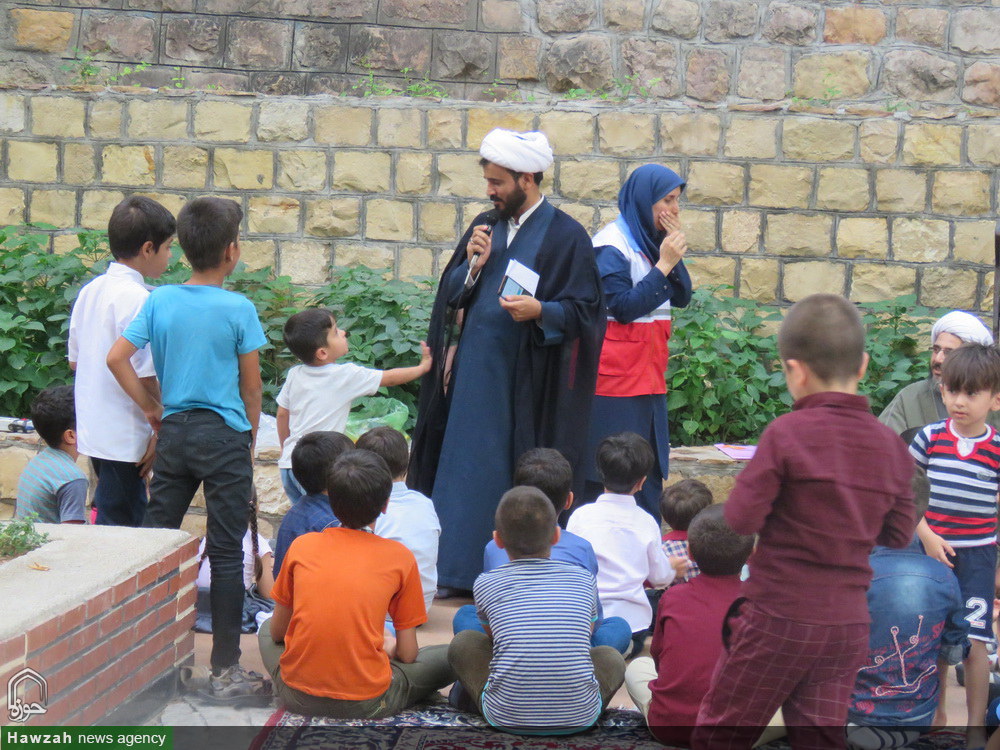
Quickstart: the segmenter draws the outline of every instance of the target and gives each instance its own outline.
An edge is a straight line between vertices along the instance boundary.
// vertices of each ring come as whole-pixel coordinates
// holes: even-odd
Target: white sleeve
[[[662,547],[657,529],[646,543],[646,551],[649,568],[648,580],[655,586],[666,586],[673,582],[676,573],[670,564],[669,560]]]
[[[276,398],[277,405],[288,410],[290,401],[289,396],[290,384],[294,377],[295,367],[293,367],[286,373],[284,382]]]
[[[376,394],[380,386],[383,371],[368,368],[352,363],[345,363],[345,365],[351,368],[349,381],[351,390],[350,397],[351,399],[363,396],[370,396]]]
[[[262,557],[268,554],[273,554],[267,539],[258,533],[257,535],[258,543],[258,557]]]
[[[69,362],[77,362],[79,357],[79,338],[77,312],[77,306],[74,304],[70,319],[67,347],[67,357]]]

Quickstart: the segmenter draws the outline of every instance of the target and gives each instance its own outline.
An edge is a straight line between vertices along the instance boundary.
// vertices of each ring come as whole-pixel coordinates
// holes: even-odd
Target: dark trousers
[[[150,495],[143,526],[155,528],[179,528],[198,486],[203,484],[207,514],[206,548],[211,570],[211,604],[213,628],[212,667],[217,671],[238,663],[244,591],[242,541],[248,529],[253,469],[250,451],[251,433],[237,431],[227,426],[219,415],[209,410],[192,410],[173,414],[163,419],[158,438]]]
[[[97,511],[96,524],[135,527],[141,526],[146,511],[147,497],[146,483],[140,475],[139,468],[135,463],[110,460],[92,457],[91,461],[97,480],[93,501]]]

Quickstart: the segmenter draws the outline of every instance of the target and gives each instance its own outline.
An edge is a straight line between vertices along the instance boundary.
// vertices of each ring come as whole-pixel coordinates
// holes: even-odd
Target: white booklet
[[[524,295],[535,296],[539,279],[539,274],[525,265],[514,259],[510,259],[498,291],[499,296]]]

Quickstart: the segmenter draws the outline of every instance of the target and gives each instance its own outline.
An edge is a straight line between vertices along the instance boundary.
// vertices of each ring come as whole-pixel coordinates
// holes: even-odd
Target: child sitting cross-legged
[[[597,591],[593,576],[578,565],[550,558],[551,549],[561,536],[552,502],[537,488],[518,486],[504,494],[496,511],[494,541],[507,552],[510,562],[477,578],[474,585],[474,598],[485,633],[468,629],[457,634],[449,647],[449,659],[458,679],[485,719],[496,728],[523,734],[555,735],[584,731],[594,724],[623,680],[625,663],[620,653],[608,646],[591,647],[591,633],[597,617]]]
[[[397,713],[454,681],[445,645],[419,649],[415,628],[427,621],[417,564],[412,553],[399,543],[372,534],[377,517],[386,510],[393,481],[384,460],[367,450],[352,450],[339,457],[330,470],[327,482],[330,505],[343,526],[300,536],[290,546],[271,594],[276,603],[274,616],[261,626],[258,637],[263,663],[272,676],[275,693],[285,707],[296,713],[343,718],[383,718]],[[383,632],[387,613],[396,628],[395,644]]]
[[[689,581],[700,572],[697,564],[689,555],[688,532],[690,523],[703,509],[711,505],[713,501],[711,492],[705,484],[695,479],[684,479],[665,488],[661,496],[660,509],[663,519],[672,529],[662,536],[662,545],[664,552],[669,556],[689,557],[689,568],[676,582]]]

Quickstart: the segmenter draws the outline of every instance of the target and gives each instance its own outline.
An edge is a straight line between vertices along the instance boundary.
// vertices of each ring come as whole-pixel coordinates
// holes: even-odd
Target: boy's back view
[[[792,412],[778,418],[764,430],[754,457],[740,475],[725,507],[725,518],[737,534],[759,533],[759,542],[749,562],[751,574],[741,590],[746,600],[737,614],[728,619],[732,634],[713,676],[712,685],[701,706],[691,745],[696,748],[749,747],[778,707],[782,708],[792,746],[825,750],[845,747],[844,727],[849,699],[857,671],[866,659],[869,616],[865,592],[872,578],[867,556],[875,543],[898,548],[909,543],[915,527],[911,485],[913,462],[899,438],[872,416],[866,399],[855,392],[867,365],[862,322],[856,308],[843,297],[825,294],[808,296],[788,311],[777,338],[788,388],[795,401]]]
[[[234,270],[240,255],[238,240],[242,211],[235,201],[217,198],[200,198],[185,204],[178,217],[178,239],[194,272],[187,284],[158,287],[108,355],[108,365],[126,392],[134,399],[159,434],[151,493],[144,523],[147,527],[178,528],[198,486],[204,484],[208,519],[206,547],[210,561],[213,634],[211,694],[218,699],[238,699],[260,692],[262,680],[239,669],[239,640],[244,590],[242,541],[248,526],[253,467],[251,452],[260,412],[262,387],[257,349],[267,343],[253,304],[243,296],[220,288],[225,278]],[[148,342],[162,390],[162,406],[142,387],[128,358]]]

